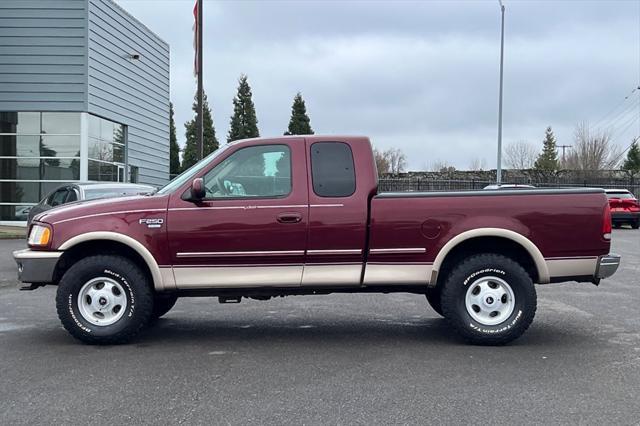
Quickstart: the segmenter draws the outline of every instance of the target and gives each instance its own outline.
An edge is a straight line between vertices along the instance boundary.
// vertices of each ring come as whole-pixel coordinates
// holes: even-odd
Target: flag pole
[[[197,151],[197,159],[200,160],[203,158],[203,72],[203,63],[202,59],[203,55],[203,51],[202,47],[203,41],[203,0],[197,0],[197,82]]]

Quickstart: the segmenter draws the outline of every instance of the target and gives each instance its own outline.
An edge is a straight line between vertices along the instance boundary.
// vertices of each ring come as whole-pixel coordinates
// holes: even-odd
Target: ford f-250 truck
[[[609,205],[602,189],[488,191],[436,193],[377,193],[377,173],[369,139],[362,137],[297,136],[246,140],[225,145],[168,184],[154,195],[78,203],[53,209],[36,216],[29,230],[28,249],[13,253],[25,290],[48,284],[57,285],[56,308],[64,328],[83,342],[105,344],[127,342],[146,325],[170,310],[179,296],[217,296],[222,303],[240,302],[243,297],[265,300],[275,296],[375,292],[407,292],[425,295],[432,307],[466,340],[478,344],[504,344],[520,336],[530,325],[536,311],[535,284],[573,281],[597,283],[615,272],[621,258],[610,253],[611,223]]]

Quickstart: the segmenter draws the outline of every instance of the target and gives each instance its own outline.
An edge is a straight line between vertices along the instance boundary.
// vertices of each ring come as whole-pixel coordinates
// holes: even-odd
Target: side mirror
[[[202,178],[197,178],[193,180],[191,187],[191,198],[195,200],[200,200],[204,198],[205,198],[206,194],[204,183]]]

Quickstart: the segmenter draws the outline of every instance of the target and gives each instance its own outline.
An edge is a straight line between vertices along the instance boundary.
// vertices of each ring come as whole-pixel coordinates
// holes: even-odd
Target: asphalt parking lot
[[[528,333],[507,347],[477,347],[464,345],[420,296],[404,294],[307,296],[243,302],[238,305],[219,305],[216,299],[182,299],[170,313],[134,343],[124,346],[96,347],[79,344],[63,330],[57,318],[54,303],[55,287],[18,293],[10,251],[24,246],[23,241],[5,240],[0,242],[0,424],[44,423],[100,424],[125,422],[172,424],[339,424],[510,423],[516,422],[539,423],[637,424],[640,416],[640,231],[614,230],[613,251],[624,255],[619,273],[599,286],[573,283],[538,287],[538,314]]]

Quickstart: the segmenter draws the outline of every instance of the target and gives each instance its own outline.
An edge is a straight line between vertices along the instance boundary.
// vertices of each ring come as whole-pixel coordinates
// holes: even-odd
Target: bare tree
[[[435,161],[431,163],[430,168],[429,166],[430,171],[437,172],[451,172],[456,170],[454,166],[453,166],[445,160],[435,160]]]
[[[380,151],[376,148],[374,148],[373,151],[375,161],[377,169],[378,175],[382,176],[390,172],[390,166],[389,162],[385,156],[383,152]]]
[[[572,152],[566,156],[565,168],[573,170],[592,171],[614,169],[618,167],[621,157],[620,152],[620,148],[612,142],[610,133],[606,131],[591,131],[587,123],[580,123],[576,128],[574,135],[574,146]]]
[[[382,176],[389,173],[396,174],[402,173],[405,169],[407,163],[406,156],[399,148],[392,148],[382,151],[374,148],[373,152],[379,176]]]
[[[537,155],[536,149],[525,140],[511,143],[506,146],[504,151],[505,157],[505,165],[511,169],[524,170],[533,168]]]
[[[387,160],[389,164],[390,172],[396,174],[403,172],[405,170],[407,163],[406,156],[400,149],[396,148],[392,148],[384,151],[384,156]]]
[[[486,158],[477,157],[472,159],[469,166],[469,170],[474,171],[482,171],[486,169]]]

